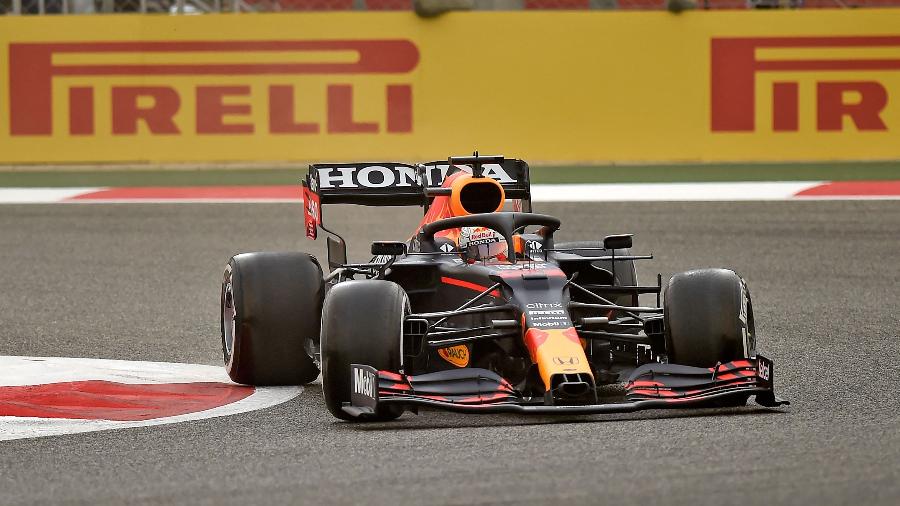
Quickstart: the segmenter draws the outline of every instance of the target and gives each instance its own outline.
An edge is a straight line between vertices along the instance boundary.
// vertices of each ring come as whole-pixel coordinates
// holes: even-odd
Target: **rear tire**
[[[664,293],[665,335],[666,349],[670,363],[701,367],[711,367],[717,364],[755,356],[755,340],[753,316],[749,290],[744,280],[731,270],[721,269],[701,269],[676,274],[669,280]]]
[[[251,385],[296,385],[309,383],[318,376],[319,370],[305,349],[305,340],[315,338],[319,335],[324,285],[321,268],[315,258],[305,253],[287,252],[280,253],[265,252],[241,254],[232,257],[225,270],[221,293],[221,334],[226,371],[234,382]]]
[[[400,286],[392,282],[380,280],[357,280],[338,283],[329,291],[324,304],[321,340],[322,388],[327,408],[338,419],[354,421],[383,421],[392,420],[400,416],[404,410],[396,407],[382,407],[375,416],[362,419],[352,417],[342,410],[343,403],[350,402],[351,388],[351,363],[370,365],[378,370],[399,371],[401,364],[401,346],[403,319],[409,308],[407,295]]]

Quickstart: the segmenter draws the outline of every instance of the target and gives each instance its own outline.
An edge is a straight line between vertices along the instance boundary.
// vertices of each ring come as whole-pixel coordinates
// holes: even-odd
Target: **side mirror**
[[[406,244],[402,242],[386,241],[377,241],[372,243],[371,252],[373,255],[380,256],[384,255],[391,256],[399,256],[406,253]]]
[[[633,236],[632,234],[620,234],[618,235],[614,235],[606,236],[603,241],[604,248],[608,250],[632,248]]]
[[[331,236],[327,236],[326,241],[327,249],[328,265],[331,270],[346,264],[347,260],[346,246],[342,240],[335,238]]]

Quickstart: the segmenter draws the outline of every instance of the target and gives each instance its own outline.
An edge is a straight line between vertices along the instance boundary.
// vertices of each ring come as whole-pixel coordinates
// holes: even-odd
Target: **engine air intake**
[[[502,209],[505,198],[504,188],[494,179],[487,177],[477,178],[467,175],[454,181],[452,185],[451,210],[455,216],[496,212]]]

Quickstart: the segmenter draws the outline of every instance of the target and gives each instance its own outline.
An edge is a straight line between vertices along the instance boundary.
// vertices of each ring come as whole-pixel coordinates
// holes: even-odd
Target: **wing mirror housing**
[[[389,256],[399,256],[406,253],[406,243],[393,241],[377,241],[372,243],[371,250],[371,254],[378,256],[386,255]]]
[[[633,234],[619,234],[617,235],[610,235],[605,237],[603,241],[604,248],[608,250],[631,248],[633,243]]]
[[[326,239],[328,263],[330,269],[333,270],[346,264],[347,260],[346,245],[342,240],[329,236]]]

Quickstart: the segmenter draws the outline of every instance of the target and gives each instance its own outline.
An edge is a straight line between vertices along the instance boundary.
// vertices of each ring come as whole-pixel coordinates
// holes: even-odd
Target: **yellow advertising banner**
[[[722,12],[472,12],[422,19],[411,13],[345,13],[0,17],[0,163],[342,160],[422,160],[478,150],[546,162],[615,162],[900,159],[900,9]]]

